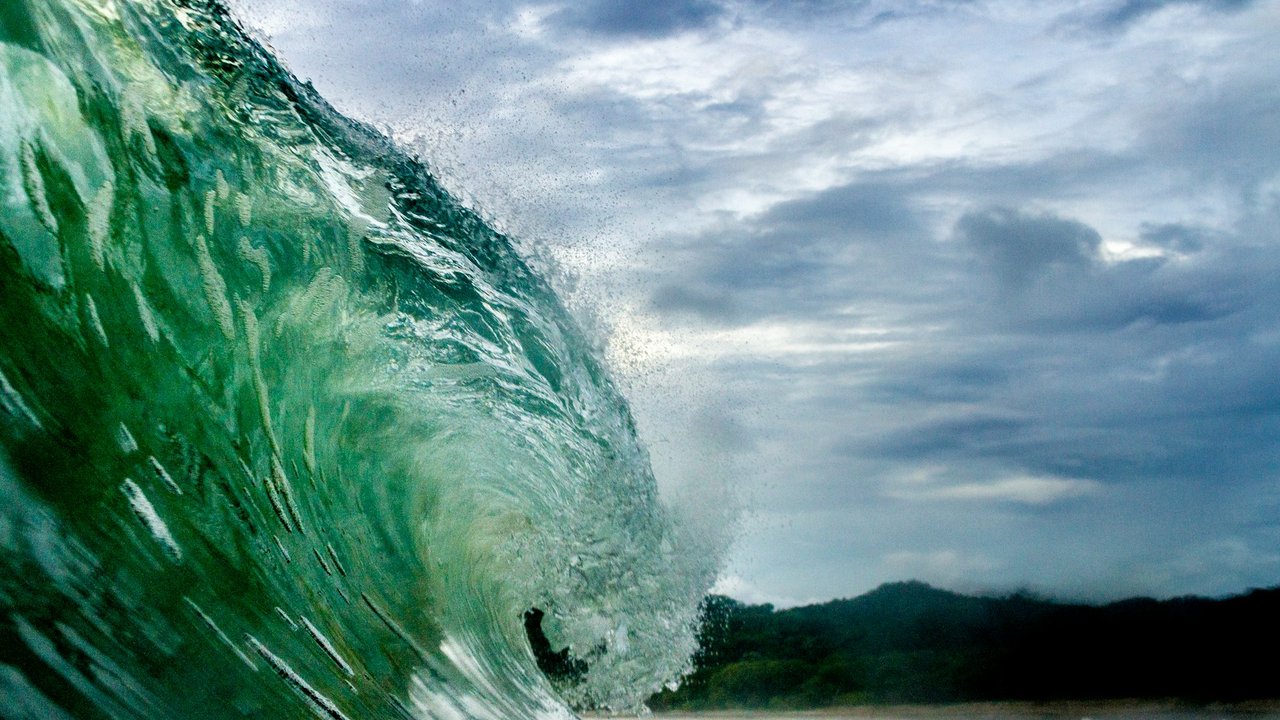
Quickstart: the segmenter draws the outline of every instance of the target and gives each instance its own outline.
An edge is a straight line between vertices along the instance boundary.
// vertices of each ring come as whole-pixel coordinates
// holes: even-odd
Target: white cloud
[[[710,592],[735,598],[747,604],[770,604],[779,609],[783,609],[818,602],[819,598],[812,597],[800,598],[784,595],[780,595],[762,591],[749,581],[738,575],[729,574],[720,577],[712,587]]]
[[[734,328],[673,327],[667,319],[645,312],[630,312],[618,317],[608,348],[609,359],[614,365],[630,366],[644,372],[675,361],[699,360],[709,362],[738,357],[748,357],[804,364],[831,358],[884,352],[900,347],[904,341],[893,329],[876,326],[860,327],[854,321],[846,328],[833,328],[826,324],[797,322],[793,319],[764,320]]]
[[[882,561],[890,576],[919,579],[929,582],[950,587],[963,587],[972,585],[975,578],[989,575],[1001,569],[1002,563],[981,554],[966,553],[952,549],[920,551],[901,550],[888,553],[883,556]]]
[[[906,500],[943,501],[984,501],[1007,502],[1041,506],[1073,498],[1096,495],[1102,492],[1102,485],[1096,481],[1084,479],[1018,475],[989,481],[952,484],[922,484],[915,482],[889,490],[886,494],[891,497]]]

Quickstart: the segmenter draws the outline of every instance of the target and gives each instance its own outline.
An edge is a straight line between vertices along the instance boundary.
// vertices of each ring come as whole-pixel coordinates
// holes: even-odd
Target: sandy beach
[[[808,718],[816,720],[927,720],[933,719],[1024,720],[1039,718],[1050,720],[1166,720],[1222,718],[1280,718],[1280,701],[1257,701],[1229,704],[1192,705],[1170,701],[1115,701],[1111,702],[999,702],[931,705],[860,706],[802,711],[716,711],[697,713],[656,713],[653,717],[662,720],[802,720]]]

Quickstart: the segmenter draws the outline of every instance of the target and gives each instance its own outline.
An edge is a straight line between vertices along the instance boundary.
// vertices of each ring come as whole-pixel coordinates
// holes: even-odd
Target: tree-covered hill
[[[770,707],[791,708],[860,703],[1137,698],[1177,698],[1193,702],[1226,701],[1280,697],[1280,671],[1273,659],[1280,644],[1280,587],[1219,600],[1192,597],[1169,600],[1133,599],[1102,606],[1057,603],[1029,596],[973,597],[936,589],[919,582],[887,584],[861,597],[778,611],[769,605],[752,606],[716,595],[706,599],[702,647],[695,659],[695,671],[677,691],[655,695],[649,703],[655,710]]]

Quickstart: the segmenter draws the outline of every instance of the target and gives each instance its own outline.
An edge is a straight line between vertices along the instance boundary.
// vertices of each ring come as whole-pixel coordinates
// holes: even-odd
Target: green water
[[[451,198],[423,167],[369,128],[341,117],[241,31],[217,2],[189,0],[5,0],[0,5],[0,573],[0,715],[5,718],[370,717],[508,718],[570,716],[567,706],[629,709],[686,669],[699,599],[712,579],[715,559],[683,550],[690,540],[661,501],[628,411],[578,327],[509,241]],[[567,648],[582,673],[551,683],[538,669],[521,618],[534,606],[546,612],[542,628],[553,649]]]

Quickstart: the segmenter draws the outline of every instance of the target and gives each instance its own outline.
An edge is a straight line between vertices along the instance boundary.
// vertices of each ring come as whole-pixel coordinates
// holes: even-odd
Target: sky
[[[423,158],[453,192],[518,241],[596,337],[631,404],[667,501],[712,526],[739,512],[718,590],[746,601],[788,605],[858,595],[884,582],[914,578],[965,592],[1028,592],[1096,602],[1130,596],[1222,595],[1280,583],[1280,34],[1280,0],[577,0],[232,0],[241,19],[342,111],[376,125]]]

